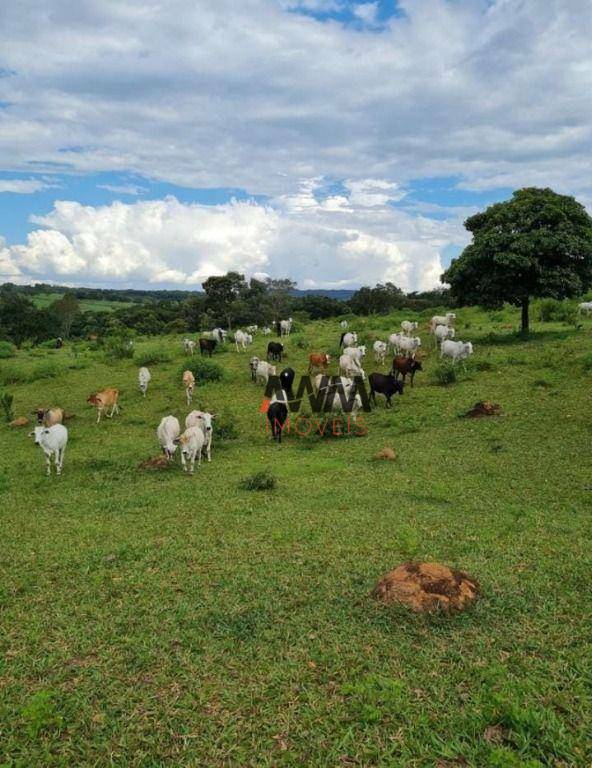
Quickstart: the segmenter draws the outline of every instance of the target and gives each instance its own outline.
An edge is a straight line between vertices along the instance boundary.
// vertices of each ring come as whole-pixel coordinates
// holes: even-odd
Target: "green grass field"
[[[248,353],[237,354],[231,346],[212,358],[224,370],[224,380],[197,388],[197,405],[236,425],[237,438],[213,441],[213,460],[192,477],[181,472],[178,455],[173,469],[155,474],[138,470],[139,462],[158,453],[154,430],[163,414],[185,417],[181,336],[138,341],[138,352],[169,350],[172,360],[151,366],[152,381],[145,401],[137,390],[137,360],[110,361],[88,347],[24,351],[0,364],[0,383],[15,396],[15,415],[29,414],[34,406],[59,404],[74,414],[62,477],[45,477],[45,457],[23,430],[1,427],[0,598],[0,766],[337,766],[498,766],[590,766],[592,758],[591,590],[592,477],[590,399],[592,360],[592,322],[578,330],[564,324],[537,324],[528,343],[504,326],[518,323],[513,310],[494,313],[458,310],[457,337],[475,343],[474,359],[456,383],[443,388],[431,380],[437,361],[424,330],[425,369],[389,412],[382,404],[365,418],[368,436],[346,439],[286,438],[279,450],[264,433],[259,408],[263,391],[249,381],[249,355],[263,356],[267,342],[259,335]],[[465,614],[424,616],[378,605],[368,596],[380,574],[409,559],[434,560],[467,570],[481,582],[482,598]],[[327,320],[302,327],[287,342],[287,364],[302,374],[310,350],[338,353],[339,323]],[[122,414],[99,425],[85,397],[102,386],[120,387]],[[398,328],[403,313],[386,318],[363,318],[349,323],[368,342]],[[239,481],[264,468],[278,477],[275,491],[242,491]],[[483,398],[502,404],[501,417],[471,421],[458,416]],[[396,462],[373,462],[372,455],[387,445],[398,451]]]
[[[79,303],[81,311],[86,312],[102,312],[125,308],[133,305],[133,302],[125,302],[105,300],[82,299]],[[62,298],[63,293],[42,293],[34,294],[30,297],[39,310],[49,306],[58,299]]]

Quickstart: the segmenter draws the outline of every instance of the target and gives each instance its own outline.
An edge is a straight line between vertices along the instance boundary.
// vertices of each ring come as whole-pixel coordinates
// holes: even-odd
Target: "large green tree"
[[[559,299],[580,295],[592,285],[592,220],[582,205],[572,197],[558,194],[549,189],[525,188],[515,192],[509,201],[498,203],[467,219],[465,226],[473,235],[472,242],[441,277],[442,282],[450,284],[453,297],[461,304],[481,304],[490,308],[498,308],[505,302],[521,307],[521,326],[524,333],[529,331],[529,304],[532,297],[551,297]]]
[[[205,307],[210,314],[216,317],[218,323],[223,319],[229,330],[238,311],[238,300],[244,295],[248,287],[243,274],[231,271],[224,275],[209,277],[203,284],[206,297]]]

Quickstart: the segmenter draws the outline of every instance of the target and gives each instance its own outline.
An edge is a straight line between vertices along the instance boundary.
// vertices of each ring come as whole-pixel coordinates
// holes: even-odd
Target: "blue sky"
[[[240,5],[230,0],[173,0],[168,4],[122,0],[113,5],[94,0],[74,5],[68,0],[32,0],[26,4],[3,4],[0,14],[0,279],[118,286],[199,288],[206,276],[237,268],[249,275],[291,276],[303,287],[352,287],[389,279],[410,291],[435,286],[444,267],[467,243],[464,218],[522,186],[550,186],[590,204],[592,196],[587,164],[590,153],[590,18],[585,0],[522,0],[376,0],[244,0]],[[569,38],[570,46],[557,46],[554,41]]]

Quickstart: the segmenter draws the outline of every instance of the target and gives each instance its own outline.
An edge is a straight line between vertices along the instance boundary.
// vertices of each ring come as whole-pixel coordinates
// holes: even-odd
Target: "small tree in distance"
[[[549,189],[527,188],[514,192],[511,200],[495,204],[466,220],[465,226],[473,235],[473,241],[451,265],[441,277],[441,281],[450,284],[452,295],[460,304],[481,304],[489,308],[498,308],[507,302],[521,307],[521,331],[527,334],[529,329],[529,302],[533,297],[551,297],[560,299],[578,296],[592,285],[592,219],[581,204],[572,197],[558,194]]]

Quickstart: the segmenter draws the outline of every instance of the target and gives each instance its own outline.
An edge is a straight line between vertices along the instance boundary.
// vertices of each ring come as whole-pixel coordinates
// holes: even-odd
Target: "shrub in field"
[[[0,341],[0,359],[4,359],[9,358],[14,356],[16,352],[16,348],[12,343],[5,341]]]
[[[233,421],[225,415],[217,414],[217,415],[213,422],[213,432],[215,438],[223,440],[235,440],[238,436],[238,431]]]
[[[202,384],[209,381],[217,381],[223,378],[223,372],[221,367],[215,363],[208,360],[203,360],[198,358],[193,360],[189,360],[184,364],[180,370],[180,377],[186,369],[192,372],[198,384]]]
[[[134,354],[133,340],[130,334],[125,334],[114,334],[109,336],[104,339],[103,348],[107,358],[116,359],[121,359],[132,358]]]
[[[25,380],[34,381],[38,379],[54,378],[60,374],[60,367],[53,361],[49,360],[38,364],[32,370],[31,375]]]
[[[576,309],[567,301],[559,301],[555,299],[550,298],[542,299],[538,304],[538,317],[541,322],[561,322],[574,323],[576,319]]]
[[[273,490],[276,486],[276,478],[269,471],[260,471],[244,479],[240,482],[239,487],[245,490]]]
[[[434,368],[431,375],[433,382],[441,386],[446,386],[456,382],[457,380],[456,370],[451,364],[441,363]]]
[[[171,361],[172,359],[172,355],[170,351],[162,347],[156,347],[143,350],[136,353],[134,359],[139,366],[148,366]]]
[[[4,417],[4,419],[7,423],[13,420],[14,417],[13,408],[14,395],[5,392],[0,395],[0,407],[2,410]]]

